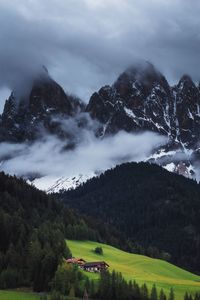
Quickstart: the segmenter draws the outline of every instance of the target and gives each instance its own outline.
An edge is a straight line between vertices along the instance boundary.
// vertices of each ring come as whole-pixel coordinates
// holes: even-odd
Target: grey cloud
[[[28,77],[39,69],[43,64],[47,66],[52,76],[62,84],[64,88],[88,101],[89,95],[104,84],[111,83],[120,72],[129,65],[140,59],[150,60],[173,81],[177,81],[183,72],[191,74],[195,80],[199,80],[200,74],[200,61],[199,57],[200,43],[200,36],[199,32],[200,24],[200,2],[196,0],[134,0],[70,0],[66,1],[62,0],[15,0],[11,2],[1,0],[0,7],[0,26],[1,30],[0,41],[0,86],[7,86],[11,88],[17,85],[24,86]]]
[[[139,135],[135,135],[124,132],[120,132],[114,136],[105,138],[102,140],[97,139],[90,131],[84,133],[84,137],[80,142],[76,149],[71,151],[62,151],[65,147],[65,142],[58,139],[52,136],[47,136],[45,139],[38,141],[31,145],[27,144],[13,144],[5,143],[0,145],[3,151],[0,151],[0,161],[4,158],[5,154],[10,155],[10,159],[4,161],[1,165],[1,169],[10,174],[14,174],[25,177],[31,174],[40,174],[40,176],[69,177],[79,174],[90,174],[98,171],[103,171],[123,162],[132,161],[139,161],[143,160],[150,155],[153,149],[164,144],[166,142],[166,138],[153,133],[147,132]]]

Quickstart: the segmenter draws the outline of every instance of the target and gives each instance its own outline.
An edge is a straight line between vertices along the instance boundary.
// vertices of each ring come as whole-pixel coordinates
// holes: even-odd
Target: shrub
[[[94,251],[96,254],[103,255],[103,251],[102,247],[96,247]]]

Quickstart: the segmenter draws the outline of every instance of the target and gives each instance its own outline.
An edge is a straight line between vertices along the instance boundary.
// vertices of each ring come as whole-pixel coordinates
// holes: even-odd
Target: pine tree
[[[90,282],[87,276],[85,283],[85,291],[88,291],[86,292],[90,291]]]
[[[148,300],[148,289],[146,284],[144,283],[141,287],[141,289],[140,290],[142,299],[147,300]]]
[[[174,300],[174,292],[172,287],[170,290],[170,291],[169,295],[168,300]]]
[[[157,291],[155,284],[154,284],[151,291],[150,300],[158,300],[158,296]]]
[[[90,297],[93,298],[95,296],[95,292],[94,281],[92,280],[90,284]]]
[[[138,284],[134,281],[133,284],[133,295],[135,299],[140,299],[140,289]]]
[[[101,272],[99,287],[99,294],[100,298],[104,299],[105,300],[110,300],[111,298],[111,276],[109,272],[107,271],[103,272]]]
[[[189,296],[189,300],[193,300],[193,298],[191,294]]]
[[[186,292],[184,296],[184,300],[189,300],[189,296],[187,292]]]
[[[167,298],[163,290],[164,289],[161,289],[159,297],[159,300],[166,300]]]
[[[195,293],[195,295],[194,300],[200,300],[200,293]]]

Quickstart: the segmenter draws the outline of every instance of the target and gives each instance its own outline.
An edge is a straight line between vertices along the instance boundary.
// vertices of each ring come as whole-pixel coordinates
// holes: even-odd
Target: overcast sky
[[[54,79],[62,85],[66,91],[76,94],[86,102],[93,91],[97,90],[103,85],[112,83],[120,72],[129,65],[140,59],[148,60],[155,64],[167,77],[172,82],[176,82],[182,73],[189,73],[197,81],[200,77],[200,0],[194,0],[11,0],[0,0],[0,100],[4,99],[8,94],[6,87],[11,89],[16,85],[22,84],[29,74],[35,72],[41,65],[45,65]],[[3,105],[1,100],[0,109]]]

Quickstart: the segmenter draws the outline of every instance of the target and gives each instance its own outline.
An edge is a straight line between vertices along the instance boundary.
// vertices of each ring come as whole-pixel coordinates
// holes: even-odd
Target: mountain
[[[192,178],[199,178],[198,168],[200,160],[200,89],[188,75],[184,75],[176,86],[170,86],[167,80],[152,64],[147,62],[136,64],[123,72],[117,79],[112,86],[105,86],[92,95],[87,106],[78,99],[65,93],[61,86],[52,79],[44,67],[24,89],[24,92],[14,91],[6,102],[0,121],[0,142],[23,143],[31,143],[47,136],[52,135],[65,142],[64,151],[73,150],[85,139],[85,133],[90,133],[101,140],[106,137],[113,136],[121,130],[138,134],[145,131],[150,131],[166,136],[167,141],[164,146],[154,149],[151,154],[145,160],[159,165],[170,171]],[[54,182],[51,177],[51,173],[42,178],[43,174],[38,174],[28,178],[38,187],[49,192],[56,192],[60,189],[67,189],[76,187],[92,175],[80,172],[70,177],[56,176]],[[1,162],[13,155],[7,154],[0,158]],[[100,170],[90,170],[92,174]],[[50,178],[47,184],[46,178]],[[29,169],[27,174],[31,174]]]
[[[86,109],[90,114],[93,119],[98,119],[102,124],[101,135],[109,134],[113,134],[121,130],[132,132],[140,132],[146,130],[157,132],[168,137],[168,144],[157,151],[157,156],[152,157],[151,161],[155,162],[165,167],[170,170],[189,177],[193,177],[195,170],[195,162],[199,155],[200,127],[200,89],[194,83],[190,77],[186,75],[182,77],[177,85],[171,87],[164,76],[150,63],[146,62],[129,68],[119,76],[115,83],[111,86],[102,87],[99,91],[93,94]],[[173,156],[178,150],[179,158]]]
[[[74,97],[67,95],[64,91],[49,75],[46,69],[33,80],[30,90],[26,95],[21,94],[19,98],[14,91],[6,102],[2,116],[0,126],[1,140],[10,140],[19,141],[30,140],[38,136],[38,128],[42,123],[43,129],[51,133],[56,133],[60,135],[57,122],[52,119],[57,116],[66,118],[84,110],[90,114],[94,120],[98,120],[102,124],[101,135],[115,133],[121,130],[138,132],[148,130],[160,133],[169,137],[169,141],[173,146],[177,145],[188,148],[198,149],[200,134],[200,89],[194,83],[189,76],[184,75],[176,86],[171,87],[164,76],[151,64],[147,62],[129,68],[121,74],[113,85],[103,87],[97,92],[92,95],[86,108],[80,100]]]
[[[67,95],[64,91],[49,75],[47,69],[43,69],[30,83],[30,87],[26,93],[18,93],[13,91],[10,96],[6,101],[0,122],[0,141],[7,141],[18,142],[31,141],[41,137],[46,133],[49,134],[55,134],[61,137],[69,138],[69,134],[62,130],[62,125],[60,120],[74,116],[78,112],[83,111],[84,105],[77,98]]]
[[[100,120],[104,124],[103,133],[113,133],[122,129],[128,131],[150,130],[157,131],[164,134],[168,133],[170,129],[170,124],[169,113],[171,106],[171,93],[170,88],[166,80],[151,64],[148,63],[144,65],[130,68],[120,75],[116,82],[111,86],[106,86],[100,89],[98,93],[94,93],[91,98],[87,107],[87,111],[90,112],[91,116]]]
[[[104,134],[107,133],[113,133],[120,130],[132,131],[151,130],[168,136],[173,141],[183,143],[185,147],[198,147],[200,132],[198,129],[200,124],[200,92],[189,76],[184,75],[176,86],[170,87],[165,77],[151,64],[147,62],[140,65],[129,68],[123,73],[119,77],[115,83],[111,86],[106,86],[101,88],[98,93],[93,94],[86,109],[94,119],[98,119],[104,126],[102,130]]]
[[[107,171],[98,177],[92,179],[76,189],[57,194],[57,198],[64,202],[67,206],[75,209],[79,212],[98,219],[116,227],[119,231],[123,232],[126,238],[138,243],[145,248],[151,246],[168,253],[171,255],[171,262],[200,274],[200,260],[199,253],[200,231],[200,220],[199,216],[200,212],[200,186],[193,180],[169,172],[158,166],[145,163],[127,163]]]

